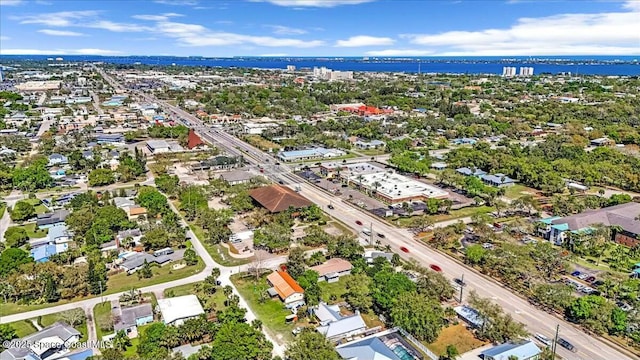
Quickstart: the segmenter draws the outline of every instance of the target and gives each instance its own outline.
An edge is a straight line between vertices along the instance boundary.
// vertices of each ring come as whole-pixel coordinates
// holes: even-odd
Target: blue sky
[[[568,0],[564,1],[538,0],[209,0],[90,0],[0,0],[0,54],[176,55],[229,56],[487,56],[584,55],[640,55],[640,0]]]

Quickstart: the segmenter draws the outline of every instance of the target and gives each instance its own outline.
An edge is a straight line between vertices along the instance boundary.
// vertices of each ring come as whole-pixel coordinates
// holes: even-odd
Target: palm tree
[[[360,189],[362,188],[362,182],[364,178],[365,177],[361,174],[360,173],[357,177],[359,190]]]
[[[380,182],[376,181],[371,185],[374,187],[375,191],[376,194],[378,189],[382,184]]]
[[[131,345],[131,341],[127,335],[124,330],[119,330],[116,334],[114,338],[112,340],[113,347],[121,351],[125,351],[129,345],[130,347]]]

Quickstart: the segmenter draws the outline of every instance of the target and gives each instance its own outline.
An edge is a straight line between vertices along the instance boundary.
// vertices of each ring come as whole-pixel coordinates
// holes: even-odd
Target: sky
[[[55,55],[155,55],[223,57],[234,56],[367,56],[372,57],[451,56],[533,56],[558,55],[640,55],[640,0],[301,0],[89,0],[0,0],[0,55],[31,54]]]

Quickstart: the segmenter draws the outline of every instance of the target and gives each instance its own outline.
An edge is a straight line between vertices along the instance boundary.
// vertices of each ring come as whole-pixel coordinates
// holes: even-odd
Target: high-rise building
[[[520,67],[519,71],[519,75],[522,76],[533,76],[534,72],[534,68],[532,67]]]
[[[295,72],[296,70],[296,66],[294,65],[287,65],[287,71],[290,72]]]
[[[3,82],[4,80],[4,76],[3,69],[0,65],[0,82]]]
[[[502,76],[507,77],[512,77],[516,75],[516,68],[514,67],[503,67],[503,71]]]

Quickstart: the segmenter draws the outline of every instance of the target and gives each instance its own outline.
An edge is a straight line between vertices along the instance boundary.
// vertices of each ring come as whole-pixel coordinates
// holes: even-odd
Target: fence
[[[412,336],[412,335],[408,333],[402,328],[397,328],[398,331],[415,346],[432,360],[437,360],[440,358],[430,350],[419,341]]]

